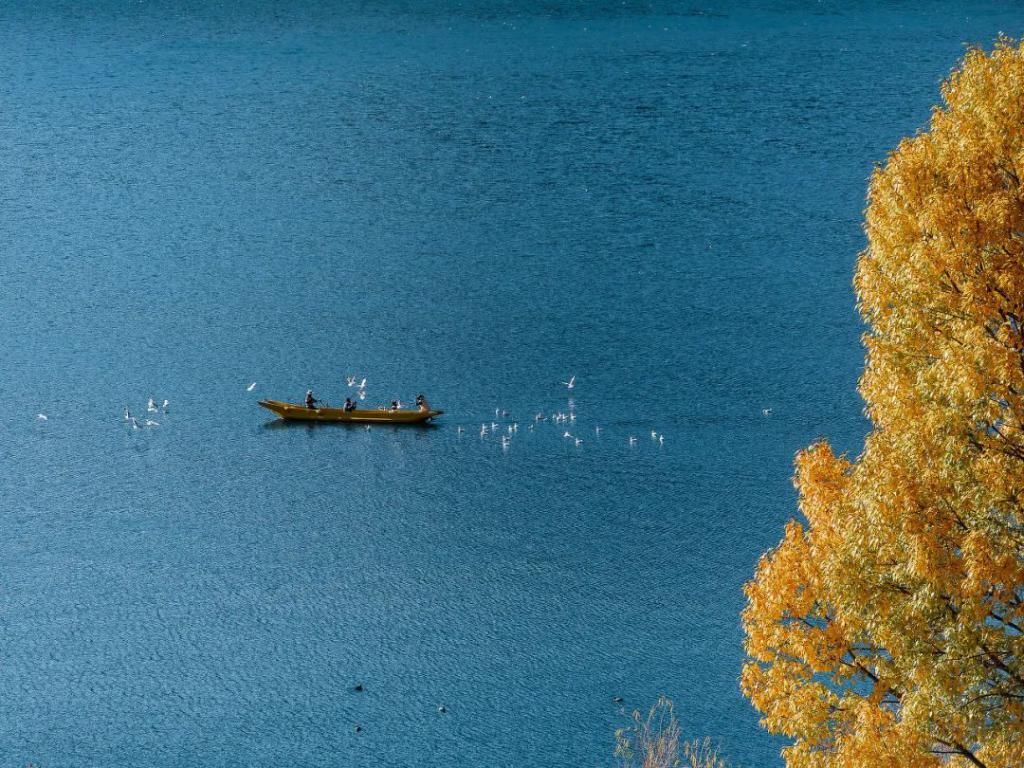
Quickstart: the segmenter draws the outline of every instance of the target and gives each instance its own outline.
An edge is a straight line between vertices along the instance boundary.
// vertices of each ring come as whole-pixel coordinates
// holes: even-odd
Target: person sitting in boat
[[[307,408],[313,409],[319,401],[313,396],[312,390],[307,390],[305,398],[305,404]]]
[[[350,398],[346,398],[343,409],[346,412],[350,412],[356,410],[356,403]]]
[[[416,405],[419,412],[425,412],[429,411],[429,406],[423,394],[418,394],[415,400]]]

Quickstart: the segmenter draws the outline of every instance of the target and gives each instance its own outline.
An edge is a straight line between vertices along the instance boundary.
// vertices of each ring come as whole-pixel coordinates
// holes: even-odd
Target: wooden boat
[[[272,400],[260,400],[259,405],[273,412],[283,419],[290,421],[349,423],[410,424],[424,424],[444,412],[439,410],[383,409],[359,409],[346,411],[342,408],[323,407],[317,408],[309,408],[301,404],[295,404]]]

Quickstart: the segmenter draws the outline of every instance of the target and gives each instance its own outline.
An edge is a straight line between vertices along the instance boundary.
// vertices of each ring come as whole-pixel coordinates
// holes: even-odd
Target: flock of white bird
[[[567,381],[558,382],[567,389],[569,396],[566,410],[549,413],[539,412],[533,415],[526,427],[526,432],[534,432],[545,427],[556,427],[562,431],[562,437],[568,444],[577,449],[581,448],[587,440],[599,440],[604,429],[599,425],[592,426],[593,438],[589,437],[590,427],[585,428],[588,435],[585,439],[583,428],[578,422],[575,404],[572,394],[576,387],[576,376],[572,375]],[[519,422],[512,418],[508,411],[501,408],[495,408],[495,420],[480,423],[479,436],[481,440],[498,437],[502,451],[508,451],[520,430]],[[663,446],[665,442],[665,435],[653,429],[650,433],[651,440],[659,446]],[[638,435],[627,435],[626,442],[630,448],[635,448],[639,443]],[[460,425],[456,431],[460,437],[466,433],[466,429]]]
[[[126,406],[123,413],[123,419],[126,424],[135,430],[151,427],[159,427],[161,423],[150,417],[146,417],[140,422],[131,412],[130,407]],[[169,400],[164,399],[161,406],[157,406],[155,399],[151,397],[148,401],[146,409],[147,414],[167,413],[169,408]],[[44,422],[48,421],[49,417],[44,413],[37,413],[37,421]]]
[[[532,433],[544,424],[564,428],[562,438],[575,448],[581,448],[585,442],[577,425],[577,416],[572,393],[576,386],[576,375],[571,375],[568,380],[559,382],[570,394],[566,411],[559,411],[549,414],[539,412],[534,415],[526,430]],[[495,409],[495,420],[480,423],[479,439],[498,437],[502,450],[509,450],[515,437],[519,434],[519,422],[511,419],[509,412],[499,407]],[[159,427],[160,423],[151,415],[168,412],[170,403],[166,398],[159,407],[155,398],[149,397],[146,407],[146,417],[137,418],[126,405],[122,419],[132,430]],[[365,400],[367,379],[354,376],[345,376],[347,387],[354,389],[359,400]],[[650,433],[651,441],[662,447],[665,442],[665,435],[653,429]],[[630,448],[636,447],[640,441],[637,435],[628,435],[626,441]],[[593,427],[593,439],[600,439],[603,429],[599,424]],[[48,415],[39,412],[36,419],[42,422],[48,421]],[[255,381],[246,386],[246,392],[253,392],[257,385]],[[457,435],[461,438],[467,430],[462,426],[457,426]],[[769,418],[772,414],[772,408],[762,409],[762,415]],[[401,408],[403,403],[396,401]]]
[[[141,423],[131,412],[130,407],[126,406],[124,409],[124,421],[134,430],[156,427],[160,426],[160,422],[156,421],[155,418],[145,417]],[[147,404],[146,410],[147,414],[168,413],[170,403],[168,399],[164,399],[161,405],[157,406],[155,399],[150,397]]]

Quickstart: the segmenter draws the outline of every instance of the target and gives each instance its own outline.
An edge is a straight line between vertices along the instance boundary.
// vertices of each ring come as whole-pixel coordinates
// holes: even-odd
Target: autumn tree
[[[930,768],[934,766],[1024,767],[1024,279],[1024,46],[1002,38],[991,53],[973,49],[942,87],[943,105],[934,109],[927,131],[902,142],[870,180],[865,226],[868,244],[858,261],[855,282],[861,314],[868,325],[866,366],[859,386],[873,427],[857,460],[836,456],[826,443],[816,444],[797,456],[795,479],[803,521],[790,521],[780,544],[759,562],[743,616],[748,657],[741,684],[770,731],[791,739],[783,754],[789,768]]]

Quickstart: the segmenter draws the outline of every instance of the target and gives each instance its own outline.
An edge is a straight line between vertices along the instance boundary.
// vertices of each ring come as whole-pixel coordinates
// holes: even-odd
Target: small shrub
[[[661,696],[644,719],[639,710],[633,712],[631,725],[616,732],[616,755],[619,759],[621,768],[727,768],[725,761],[719,757],[709,738],[680,743],[680,729],[674,713],[674,705],[668,697]]]

